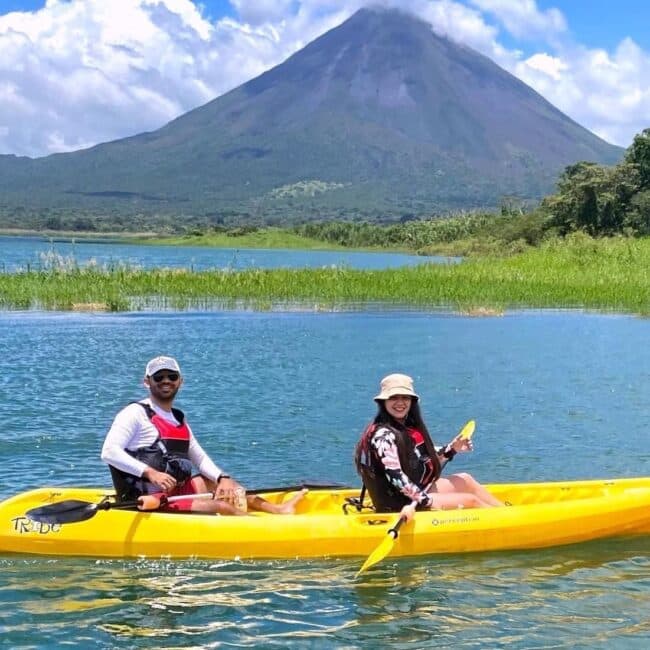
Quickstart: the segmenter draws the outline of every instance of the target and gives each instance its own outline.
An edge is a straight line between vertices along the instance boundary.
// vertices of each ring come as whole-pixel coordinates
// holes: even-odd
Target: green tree
[[[641,236],[646,236],[650,235],[650,189],[648,189],[637,193],[632,197],[629,210],[627,212],[625,225],[633,232]]]
[[[638,171],[640,184],[640,190],[650,189],[650,128],[647,128],[635,137],[632,144],[628,149],[625,155],[625,163],[636,165]]]
[[[549,225],[556,228],[562,236],[577,230],[582,230],[593,236],[610,235],[621,232],[629,223],[627,213],[633,197],[639,189],[639,172],[638,165],[626,161],[614,167],[606,167],[593,163],[581,162],[568,166],[560,177],[557,193],[543,200],[542,207],[550,216]]]
[[[594,163],[580,162],[565,168],[558,182],[558,193],[545,198],[542,203],[543,208],[550,214],[550,224],[558,229],[559,234],[564,235],[577,230],[593,231],[598,221],[598,212],[596,195],[604,183],[605,177],[604,168]]]

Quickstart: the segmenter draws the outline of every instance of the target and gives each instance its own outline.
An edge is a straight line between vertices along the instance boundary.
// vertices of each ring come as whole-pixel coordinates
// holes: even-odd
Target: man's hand
[[[171,492],[176,487],[177,483],[176,479],[172,476],[163,472],[158,471],[153,468],[149,467],[143,472],[142,476],[161,490],[167,493]]]
[[[229,477],[227,478],[222,478],[218,483],[214,493],[214,498],[217,500],[223,501],[237,508],[238,504],[236,493],[236,489],[243,489],[243,487],[235,480]]]

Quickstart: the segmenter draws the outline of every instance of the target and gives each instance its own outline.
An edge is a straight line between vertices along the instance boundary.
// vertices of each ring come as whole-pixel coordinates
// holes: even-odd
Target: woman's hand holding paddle
[[[407,523],[413,520],[416,511],[417,503],[416,501],[412,501],[412,502],[403,506],[400,512],[400,518],[403,518],[405,523]]]
[[[472,436],[475,430],[475,421],[470,419],[467,423],[454,439],[449,442],[445,448],[447,452],[451,451],[453,454],[461,452],[468,452],[473,450]]]
[[[468,452],[473,451],[473,444],[471,439],[462,438],[459,436],[457,436],[449,443],[447,447],[453,449],[456,453],[464,452]]]

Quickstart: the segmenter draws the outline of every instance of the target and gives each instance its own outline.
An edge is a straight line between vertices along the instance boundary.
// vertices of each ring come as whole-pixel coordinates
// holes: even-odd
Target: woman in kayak
[[[377,511],[382,512],[399,511],[410,521],[416,509],[444,509],[490,507],[503,505],[468,473],[460,473],[441,478],[442,467],[458,453],[473,450],[472,442],[460,434],[444,447],[436,450],[423,420],[419,406],[419,397],[414,391],[413,380],[408,375],[392,374],[382,379],[379,394],[374,398],[378,406],[378,412],[372,423],[366,428],[356,448],[355,459],[358,471]]]

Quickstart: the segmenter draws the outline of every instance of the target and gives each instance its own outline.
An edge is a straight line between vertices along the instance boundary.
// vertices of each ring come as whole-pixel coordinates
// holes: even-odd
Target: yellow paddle
[[[406,522],[405,516],[400,516],[395,523],[387,532],[387,534],[382,541],[368,557],[357,573],[355,577],[357,577],[362,573],[385,558],[391,551],[398,536],[400,527]],[[458,435],[461,438],[469,440],[472,436],[475,430],[475,420],[470,420],[464,426]],[[414,500],[412,504],[418,503]]]
[[[460,438],[470,440],[475,430],[476,424],[474,420],[471,420],[466,423],[461,431],[460,430],[459,436]]]
[[[391,552],[401,526],[405,523],[406,519],[404,516],[400,516],[393,526],[387,531],[387,534],[382,541],[368,557],[357,573],[355,577],[357,577],[367,569],[381,561]]]

